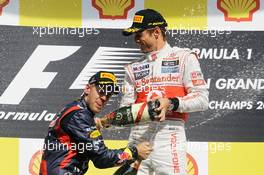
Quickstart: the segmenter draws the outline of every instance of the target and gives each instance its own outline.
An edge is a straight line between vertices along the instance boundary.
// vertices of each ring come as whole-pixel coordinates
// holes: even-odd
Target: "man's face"
[[[100,92],[100,88],[99,88],[93,84],[91,85],[87,85],[84,90],[85,93],[88,94],[85,98],[85,100],[92,112],[93,111],[95,113],[99,113],[108,101],[111,96],[111,94],[107,95],[104,95],[104,94]]]
[[[156,50],[157,48],[157,41],[153,31],[153,29],[149,30],[143,30],[145,31],[135,33],[135,41],[139,47],[142,52],[144,53],[148,53]]]

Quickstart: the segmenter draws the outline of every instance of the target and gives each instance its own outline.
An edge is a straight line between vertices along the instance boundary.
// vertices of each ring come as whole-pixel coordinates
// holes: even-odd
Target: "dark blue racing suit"
[[[54,121],[50,125],[48,134],[45,139],[40,170],[40,175],[63,175],[67,174],[74,175],[83,175],[88,169],[88,163],[90,159],[97,168],[106,168],[124,164],[126,162],[138,157],[136,147],[132,147],[120,149],[111,150],[106,147],[100,132],[97,129],[94,120],[94,113],[89,108],[83,99],[78,101],[75,101],[69,104],[59,113]]]

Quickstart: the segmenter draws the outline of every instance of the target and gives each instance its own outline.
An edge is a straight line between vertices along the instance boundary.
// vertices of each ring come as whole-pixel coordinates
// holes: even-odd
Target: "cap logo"
[[[109,73],[100,73],[100,78],[106,78],[111,79],[115,84],[116,82],[117,81],[115,76],[113,74]]]
[[[127,32],[132,33],[139,31],[138,30],[140,29],[136,28],[129,28],[124,30]]]
[[[138,23],[142,23],[143,21],[144,16],[139,15],[135,15],[133,21],[133,22]]]
[[[152,25],[153,26],[163,25],[165,22],[154,22],[152,23],[148,23],[148,26]]]

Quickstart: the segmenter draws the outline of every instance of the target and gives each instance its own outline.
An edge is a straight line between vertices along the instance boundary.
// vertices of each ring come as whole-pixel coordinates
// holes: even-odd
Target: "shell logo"
[[[187,171],[188,175],[198,175],[198,166],[196,161],[188,152],[187,155]]]
[[[92,6],[98,10],[100,19],[113,19],[111,20],[118,19],[126,19],[127,17],[128,11],[133,8],[135,4],[134,0],[103,0],[105,1],[99,0],[92,0]]]
[[[39,172],[41,160],[43,151],[41,150],[40,150],[35,153],[34,154],[31,158],[29,165],[29,171],[30,175],[39,175]]]
[[[253,13],[255,12],[260,8],[260,4],[259,0],[217,0],[217,8],[224,13],[225,21],[234,21],[238,22],[245,21],[252,21]]]
[[[9,2],[9,0],[0,0],[0,17],[2,15],[2,11],[3,7],[7,5]]]

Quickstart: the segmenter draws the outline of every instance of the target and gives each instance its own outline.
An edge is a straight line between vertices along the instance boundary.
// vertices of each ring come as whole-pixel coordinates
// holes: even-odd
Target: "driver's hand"
[[[156,117],[160,120],[158,121],[163,121],[167,118],[165,118],[168,111],[168,110],[170,103],[169,99],[167,98],[157,97],[153,100],[159,100],[160,104],[160,106],[154,110],[158,112],[160,111],[160,114]]]
[[[136,146],[138,153],[139,158],[144,160],[147,159],[147,158],[153,149],[151,144],[148,142],[142,142],[140,143]]]

